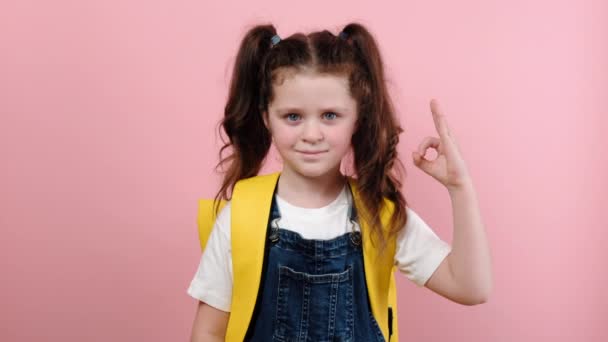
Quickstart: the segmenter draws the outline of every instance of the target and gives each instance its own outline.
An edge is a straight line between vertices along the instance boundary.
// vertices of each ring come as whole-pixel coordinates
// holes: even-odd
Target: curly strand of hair
[[[228,141],[222,139],[223,145],[220,150],[219,155],[220,160],[215,169],[221,168],[223,175],[222,183],[214,199],[214,211],[217,216],[219,209],[220,199],[228,200],[238,180],[254,176],[258,173],[271,146],[271,137],[264,125],[260,109],[260,84],[263,80],[263,71],[269,54],[272,48],[271,38],[276,34],[276,30],[272,24],[266,25],[257,25],[249,29],[242,40],[235,60],[228,98],[224,111],[224,116],[218,127],[221,136],[221,128],[226,134]],[[223,153],[226,149],[231,153],[223,158]],[[223,169],[227,164],[227,170]]]

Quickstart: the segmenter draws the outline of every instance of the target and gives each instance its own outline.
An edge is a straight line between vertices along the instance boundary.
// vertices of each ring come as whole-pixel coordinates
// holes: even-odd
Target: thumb
[[[414,151],[412,154],[413,160],[414,160],[414,164],[421,169],[426,172],[430,163],[430,162],[422,157],[418,152]]]

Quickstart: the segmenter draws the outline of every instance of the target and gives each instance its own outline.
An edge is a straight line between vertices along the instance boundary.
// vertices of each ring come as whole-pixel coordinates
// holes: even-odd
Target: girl
[[[394,266],[410,280],[458,303],[472,305],[486,302],[492,286],[490,255],[472,181],[445,119],[435,100],[431,101],[431,110],[439,138],[427,137],[412,155],[415,165],[445,186],[451,196],[454,220],[453,247],[446,243],[408,206],[401,190],[401,164],[397,155],[400,127],[386,88],[382,60],[373,36],[361,24],[351,23],[337,36],[327,31],[293,35],[282,41],[272,25],[255,26],[245,35],[237,56],[222,126],[230,140],[220,149],[220,165],[229,165],[215,200],[216,219],[188,293],[199,301],[192,332],[192,341],[246,340],[251,341],[396,341],[389,307],[388,319],[381,309],[387,306],[388,275]],[[271,175],[257,175],[273,143],[283,161],[282,171]],[[241,266],[243,253],[256,260],[257,249],[264,247],[263,268]],[[354,176],[341,171],[342,161],[352,148]],[[435,160],[425,160],[427,148],[435,148],[439,154]],[[265,235],[247,240],[244,236],[261,232]],[[222,151],[231,147],[231,155],[222,159]],[[263,228],[257,228],[257,217],[262,217]],[[258,276],[241,276],[250,271]],[[256,195],[245,199],[247,191]],[[252,313],[249,303],[256,303]]]

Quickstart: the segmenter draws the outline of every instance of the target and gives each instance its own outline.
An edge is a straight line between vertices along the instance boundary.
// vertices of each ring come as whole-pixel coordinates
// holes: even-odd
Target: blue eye
[[[298,117],[299,119],[299,114],[294,113],[290,113],[284,116],[287,118],[289,122],[290,121],[295,121],[293,120],[289,120],[290,119],[290,118],[294,118],[294,116]]]
[[[327,112],[324,114],[333,114],[333,118],[329,119],[331,120],[335,119],[337,116],[337,114],[333,112]]]
[[[301,115],[296,113],[289,113],[285,115],[283,117],[287,119],[287,121],[294,122],[301,118]],[[339,115],[333,112],[326,112],[323,114],[329,121],[336,119],[338,116]]]

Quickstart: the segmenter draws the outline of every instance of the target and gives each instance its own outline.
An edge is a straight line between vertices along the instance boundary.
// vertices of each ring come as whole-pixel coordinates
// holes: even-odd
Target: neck
[[[339,169],[317,177],[307,177],[296,172],[288,168],[284,168],[279,177],[277,193],[283,199],[293,205],[308,208],[319,208],[327,205],[336,199],[346,182],[346,177],[340,173]]]

